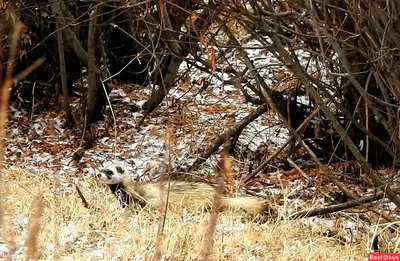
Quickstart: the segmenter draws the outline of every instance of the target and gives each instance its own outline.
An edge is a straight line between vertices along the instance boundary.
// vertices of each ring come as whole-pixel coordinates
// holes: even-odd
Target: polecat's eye
[[[123,170],[121,167],[117,166],[116,169],[118,173],[123,174],[124,171]]]
[[[113,174],[114,173],[110,170],[106,170],[105,174],[108,176],[112,176]]]

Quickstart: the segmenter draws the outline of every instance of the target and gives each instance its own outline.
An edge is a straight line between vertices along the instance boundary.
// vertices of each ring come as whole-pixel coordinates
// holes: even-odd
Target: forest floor
[[[123,211],[112,195],[90,175],[98,170],[104,162],[114,161],[125,165],[136,178],[164,164],[162,159],[169,155],[173,167],[189,167],[213,143],[216,137],[237,124],[257,107],[245,101],[240,89],[192,69],[190,75],[181,79],[178,87],[174,88],[162,104],[137,128],[137,124],[143,116],[143,112],[136,110],[150,97],[151,89],[132,86],[119,86],[110,93],[110,99],[116,122],[108,105],[106,120],[93,124],[94,142],[79,161],[74,160],[75,151],[81,146],[82,133],[78,129],[65,129],[64,114],[60,105],[48,111],[30,116],[11,103],[6,152],[6,164],[8,169],[4,175],[6,189],[3,193],[4,209],[3,231],[5,236],[0,239],[0,260],[13,254],[15,260],[22,260],[27,254],[27,249],[36,249],[42,260],[152,260],[155,250],[159,217],[158,213],[147,211],[138,214]],[[383,238],[380,242],[388,253],[398,251],[397,240],[386,240],[387,225],[379,225],[380,217],[372,218],[369,223],[360,220],[363,212],[341,213],[327,217],[309,218],[289,221],[287,217],[294,212],[330,204],[337,190],[324,176],[321,170],[304,168],[303,173],[295,170],[285,171],[272,164],[269,169],[241,188],[241,192],[249,190],[269,199],[279,211],[280,221],[273,219],[263,224],[243,220],[238,214],[224,213],[219,216],[215,234],[212,260],[364,260],[371,249],[374,235],[382,233]],[[168,213],[161,248],[163,260],[198,260],[201,252],[209,215],[175,215]],[[233,169],[240,180],[249,174],[250,156],[262,146],[267,147],[263,154],[268,155],[282,145],[288,137],[287,132],[278,122],[274,114],[267,112],[247,126],[242,133],[237,144],[239,157],[231,158]],[[278,64],[261,71],[271,85],[277,82],[278,75],[285,75],[287,84],[293,80],[282,68],[273,57],[267,55],[258,63]],[[213,180],[219,153],[215,153],[197,170],[189,173],[203,179]],[[74,97],[71,101],[77,123],[81,123],[77,112],[82,110],[79,100]],[[79,187],[89,205],[89,209],[83,205],[75,185]],[[361,195],[365,193],[349,181],[348,186],[355,192]],[[228,59],[237,66],[243,66],[233,53]],[[348,165],[330,166],[339,172]],[[167,128],[172,135],[167,147],[166,138]],[[258,56],[262,49],[254,49],[253,57]],[[34,233],[39,232],[39,241],[35,243]],[[282,153],[277,157],[285,161],[286,154]],[[397,239],[397,233],[393,233],[392,239]],[[305,162],[296,162],[302,167]],[[389,215],[394,208],[388,208]]]

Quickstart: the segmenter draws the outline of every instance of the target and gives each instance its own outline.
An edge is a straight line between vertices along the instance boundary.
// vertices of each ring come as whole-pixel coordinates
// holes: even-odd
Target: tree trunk
[[[97,5],[90,19],[89,25],[88,40],[88,93],[87,100],[86,117],[86,121],[87,125],[92,123],[101,118],[101,109],[103,106],[103,101],[100,97],[102,96],[102,90],[98,88],[96,72],[95,52],[96,44],[95,39],[97,28],[97,17],[100,12],[100,5]]]
[[[60,25],[59,24],[57,17],[56,18],[56,24],[57,32],[56,34],[58,46],[59,60],[60,69],[61,77],[61,81],[63,100],[63,106],[66,113],[66,126],[68,127],[72,127],[73,123],[73,121],[69,100],[67,81],[66,68],[65,64],[64,49],[63,37]]]

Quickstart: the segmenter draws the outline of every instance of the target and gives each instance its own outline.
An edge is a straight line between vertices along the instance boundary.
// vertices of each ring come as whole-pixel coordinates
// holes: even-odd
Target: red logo
[[[368,261],[400,261],[400,253],[371,253],[369,254],[368,255]]]

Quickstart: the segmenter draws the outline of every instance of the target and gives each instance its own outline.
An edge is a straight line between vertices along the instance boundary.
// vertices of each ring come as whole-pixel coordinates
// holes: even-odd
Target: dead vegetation
[[[14,260],[18,260],[25,256],[37,256],[39,260],[152,260],[154,255],[155,241],[157,234],[159,214],[144,210],[139,213],[125,212],[112,195],[108,193],[91,179],[83,179],[81,183],[87,185],[83,190],[87,200],[94,207],[85,208],[76,192],[63,181],[57,180],[44,173],[40,176],[22,170],[6,171],[4,177],[7,185],[4,208],[7,231],[1,239],[0,258],[6,258],[8,254],[3,251],[7,245],[7,251],[14,250]],[[248,221],[243,223],[241,217],[230,213],[219,214],[215,230],[213,245],[210,256],[211,260],[365,260],[370,239],[368,234],[357,235],[356,243],[342,243],[340,235],[345,233],[344,225],[337,224],[337,236],[327,237],[323,225],[306,225],[305,220],[285,221],[270,220],[266,223],[260,224]],[[168,213],[166,217],[161,248],[161,260],[198,260],[202,250],[205,229],[209,221],[209,214],[193,216],[187,213],[182,215]],[[35,237],[38,233],[37,244]]]
[[[385,2],[371,4],[367,1],[342,1],[336,5],[318,1],[275,1],[283,6],[252,2],[248,10],[236,2],[211,1],[209,8],[212,12],[196,16],[197,25],[187,26],[186,34],[171,34],[173,28],[181,28],[201,8],[193,1],[178,1],[177,6],[159,1],[154,16],[161,25],[159,31],[163,38],[161,48],[171,50],[164,60],[164,69],[154,75],[154,83],[163,82],[143,106],[145,112],[136,127],[144,126],[151,117],[150,113],[158,107],[176,84],[179,66],[192,48],[194,52],[208,55],[207,62],[202,55],[194,58],[204,66],[197,68],[213,76],[220,71],[231,75],[228,83],[242,92],[246,100],[260,106],[239,121],[233,121],[227,130],[218,134],[186,170],[199,169],[202,162],[218,151],[227,138],[232,138],[231,152],[237,148],[236,140],[247,125],[266,112],[272,111],[292,135],[277,153],[268,156],[243,180],[248,181],[258,175],[261,183],[266,165],[290,143],[294,145],[296,140],[315,162],[321,175],[311,176],[291,163],[317,190],[328,187],[325,179],[330,180],[340,191],[353,208],[357,202],[369,203],[375,200],[363,197],[374,187],[383,191],[373,196],[388,197],[395,205],[400,206],[395,182],[398,178],[397,152],[400,145],[398,134],[398,76],[393,73],[398,66],[398,29],[396,25],[399,7],[397,2]],[[394,219],[397,210],[393,208],[386,213],[378,204],[368,208],[376,215],[365,223],[360,221],[357,215],[338,214],[330,220],[325,216],[324,222],[332,221],[335,225],[328,229],[321,223],[306,224],[310,219],[270,221],[264,224],[243,221],[241,217],[230,213],[218,215],[216,213],[193,216],[186,213],[182,216],[144,211],[137,213],[124,212],[114,198],[91,180],[82,177],[83,191],[90,207],[85,207],[73,186],[65,181],[58,180],[53,174],[38,176],[20,170],[0,172],[0,258],[14,259],[111,260],[195,260],[199,259],[226,260],[321,260],[338,259],[362,260],[371,251],[398,252],[398,233]],[[12,77],[18,37],[20,28],[9,27],[14,31],[7,57],[2,57],[8,68],[3,70],[0,116],[0,161],[3,162],[8,102],[13,84],[25,77],[43,61],[34,57],[29,68]],[[337,176],[327,164],[344,160],[358,162],[357,187],[348,180]],[[236,60],[240,60],[245,67],[225,66],[220,54],[235,53]],[[185,126],[193,123],[184,103],[175,119]],[[232,21],[239,24],[241,33],[252,35],[247,41],[257,39],[257,45],[246,47],[245,39],[240,38],[232,27]],[[99,74],[96,65],[89,66],[92,93],[100,94],[95,78]],[[272,54],[283,72],[266,73],[260,68],[268,67],[271,59],[267,54]],[[208,115],[221,115],[226,107],[217,104],[206,108]],[[68,25],[62,18],[59,22],[65,38],[74,36]],[[214,46],[220,46],[215,31],[222,31],[231,46],[225,43],[215,51]],[[348,219],[356,224],[357,232],[348,239]],[[286,198],[280,208],[282,213],[290,213],[290,199]],[[87,97],[92,111],[100,112],[95,101]],[[305,97],[309,98],[308,111],[297,99]],[[249,55],[250,50],[265,48],[257,54],[257,59]],[[307,65],[303,65],[300,53],[309,55]],[[94,48],[95,34],[90,34],[90,48]],[[380,225],[367,224],[380,224],[381,217],[393,223]],[[9,8],[6,13],[16,17],[18,12]],[[301,156],[292,151],[282,158]],[[76,161],[80,161],[85,151],[76,154]],[[95,30],[96,20],[91,19],[91,29]],[[211,24],[219,26],[217,30],[208,30]],[[82,48],[81,43],[76,42],[72,49]],[[127,12],[122,20],[132,21]],[[319,141],[318,148],[313,148],[311,142]],[[260,57],[269,63],[257,64]],[[199,91],[212,88],[205,84]],[[108,8],[119,10],[119,4]],[[115,17],[103,17],[106,22]],[[318,66],[309,70],[310,63]],[[310,195],[310,202],[317,195]],[[29,47],[41,46],[30,43]],[[134,28],[129,21],[126,26]],[[89,50],[92,58],[94,50]]]

